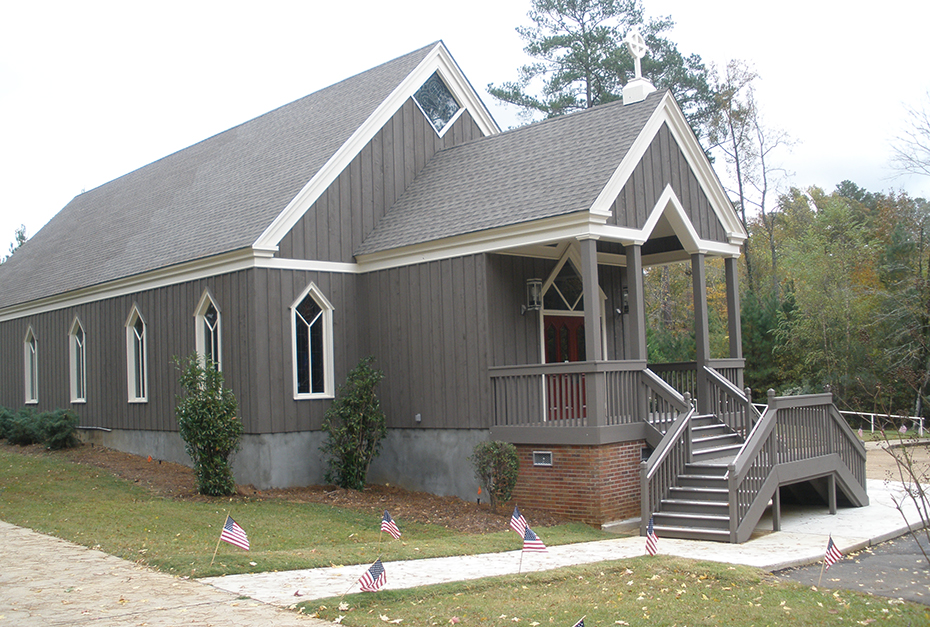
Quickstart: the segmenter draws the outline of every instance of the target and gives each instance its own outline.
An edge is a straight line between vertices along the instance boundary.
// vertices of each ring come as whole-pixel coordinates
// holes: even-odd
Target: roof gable
[[[356,252],[361,255],[578,212],[589,210],[661,101],[661,94],[653,94],[642,102],[626,106],[619,102],[521,127],[496,136],[482,139],[438,153]]]
[[[268,234],[271,225],[281,225],[281,214],[301,210],[294,198],[305,198],[308,182],[319,181],[359,135],[377,121],[400,91],[409,90],[421,75],[442,66],[444,80],[454,89],[468,88],[470,94],[456,92],[493,133],[497,127],[440,41],[351,77],[168,156],[78,196],[63,209],[0,268],[0,308],[23,303],[237,251],[277,244]]]
[[[647,214],[662,215],[669,206],[649,207],[638,226],[618,225],[613,215],[614,204],[663,127],[674,140],[705,203],[699,208],[688,207],[688,212],[705,211],[702,219],[714,225],[721,237],[703,238],[703,229],[690,229],[689,246],[722,254],[737,254],[746,234],[706,156],[671,94],[662,90],[634,104],[613,103],[527,126],[438,153],[356,252],[361,262],[379,267],[402,261],[406,249],[416,257],[435,257],[550,242],[567,237],[593,236],[625,244],[643,244],[652,234],[655,223],[644,229]],[[651,180],[660,195],[666,184]],[[679,200],[678,218],[686,214]]]

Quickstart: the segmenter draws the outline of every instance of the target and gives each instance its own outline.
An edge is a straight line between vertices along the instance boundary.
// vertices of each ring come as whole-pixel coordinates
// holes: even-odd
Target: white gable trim
[[[656,203],[643,229],[646,239],[652,233],[661,217],[666,214],[672,227],[684,248],[690,253],[705,252],[700,246],[701,240],[686,213],[683,206],[669,183],[663,191]]]
[[[279,243],[320,196],[326,190],[387,122],[434,72],[438,72],[461,106],[469,111],[484,135],[499,134],[500,129],[443,44],[439,41],[423,60],[394,90],[304,187],[252,245],[255,250],[276,251]]]
[[[729,242],[738,246],[748,238],[723,187],[685,118],[670,92],[665,92],[661,101],[631,146],[624,158],[590,208],[591,212],[597,215],[611,216],[614,203],[655,138],[663,124],[667,124],[672,134],[694,174],[712,209],[726,231]]]

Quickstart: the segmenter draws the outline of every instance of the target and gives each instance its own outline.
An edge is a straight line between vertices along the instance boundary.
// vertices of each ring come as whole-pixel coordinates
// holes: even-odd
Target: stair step
[[[669,490],[669,498],[673,499],[689,501],[716,502],[729,503],[729,493],[727,488],[723,487],[717,488],[701,486],[672,486]]]
[[[692,458],[700,456],[701,459],[711,459],[734,454],[742,448],[742,444],[732,444],[697,450],[692,450]]]
[[[661,500],[660,509],[660,513],[683,513],[699,515],[726,515],[728,520],[729,506],[729,501],[690,500],[669,498]]]
[[[712,476],[724,477],[726,475],[728,468],[726,464],[719,463],[695,462],[690,462],[685,465],[685,474],[689,475]]]
[[[654,531],[659,538],[671,538],[695,540],[701,540],[725,542],[729,542],[730,538],[729,529],[710,529],[668,525],[658,526],[654,525]]]
[[[704,529],[729,529],[730,519],[728,515],[661,511],[653,514],[654,525],[675,526],[681,526]]]
[[[736,434],[728,432],[721,432],[723,433],[703,434],[692,438],[692,443],[693,447],[700,446],[704,447],[714,445],[719,443],[724,444],[742,444],[742,439]]]
[[[677,483],[678,487],[699,488],[717,488],[727,490],[728,483],[727,478],[715,476],[689,475],[679,475]]]

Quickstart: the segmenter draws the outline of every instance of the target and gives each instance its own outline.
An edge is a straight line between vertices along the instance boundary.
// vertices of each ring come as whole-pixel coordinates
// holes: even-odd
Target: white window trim
[[[222,337],[222,312],[215,299],[209,289],[205,289],[203,294],[194,313],[195,323],[195,349],[200,357],[201,364],[205,364],[205,357],[207,353],[206,346],[207,338],[204,332],[205,319],[205,315],[211,303],[217,312],[216,332],[217,336],[217,355],[215,360],[218,370],[222,371],[223,342]]]
[[[292,362],[292,384],[293,396],[294,400],[319,399],[328,399],[334,397],[333,332],[333,306],[312,281],[292,303],[290,307]],[[298,305],[310,294],[322,310],[323,320],[323,327],[324,391],[320,393],[298,393],[297,341],[296,310]]]
[[[441,138],[447,133],[466,109],[459,101],[455,94],[449,87],[441,72],[437,69],[435,72],[430,74],[426,80],[429,80],[434,74],[438,74],[440,79],[446,87],[450,94],[459,106],[458,110],[452,116],[442,129],[437,130],[433,124],[429,116],[415,95],[420,88],[417,88],[411,96],[411,98],[436,134]]]
[[[148,385],[147,349],[148,345],[147,332],[148,326],[137,305],[134,303],[125,324],[126,336],[127,378],[128,403],[147,403]],[[135,354],[136,336],[134,327],[136,320],[141,320],[143,326],[142,333],[142,345],[141,364],[142,368],[141,379],[143,395],[139,395],[136,385],[137,373],[135,369]]]
[[[27,329],[23,342],[24,358],[24,403],[28,405],[38,404],[38,346],[37,337],[31,325]]]
[[[75,318],[69,331],[70,363],[70,393],[71,403],[86,403],[87,388],[86,365],[86,347],[87,335],[78,317]],[[79,329],[83,337],[79,345],[77,335]],[[82,394],[78,394],[79,387]]]

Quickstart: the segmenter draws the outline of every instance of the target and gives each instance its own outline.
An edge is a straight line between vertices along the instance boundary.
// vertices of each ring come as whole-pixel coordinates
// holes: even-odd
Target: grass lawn
[[[403,541],[385,539],[379,547],[379,516],[329,506],[242,498],[224,499],[174,500],[160,497],[105,471],[52,456],[26,456],[0,449],[0,519],[146,564],[169,573],[193,577],[369,563],[380,553],[384,561],[512,550],[520,548],[520,540],[510,531],[471,536],[434,525],[398,522],[404,532]],[[570,627],[585,615],[585,625],[866,625],[876,622],[898,625],[930,625],[929,607],[848,592],[817,590],[790,583],[775,582],[756,569],[659,556],[407,590],[354,594],[344,598],[304,603],[301,611],[352,626],[393,624],[412,625],[556,625]],[[582,524],[546,528],[540,533],[549,546],[604,538],[608,535]],[[210,562],[227,512],[247,530],[253,549],[247,552],[221,542],[214,566]]]
[[[380,541],[380,516],[325,505],[242,498],[205,498],[196,501],[165,499],[100,469],[48,456],[27,456],[0,450],[0,519],[151,566],[170,573],[199,577],[252,572],[299,569],[371,562],[380,554],[385,561],[520,549],[521,541],[509,530],[483,535],[467,535],[435,525],[397,521],[404,535],[397,541],[384,534]],[[543,536],[548,546],[602,539],[610,535],[580,523],[546,528]],[[214,565],[210,564],[227,512],[246,530],[252,549],[247,552],[229,544],[220,542]]]
[[[356,627],[391,624],[414,625],[550,626],[571,627],[583,616],[585,627],[622,625],[691,626],[810,625],[930,625],[930,607],[844,591],[820,590],[786,582],[778,582],[754,568],[660,556],[645,557],[536,573],[409,589],[365,593],[301,604],[304,612],[329,620]]]

